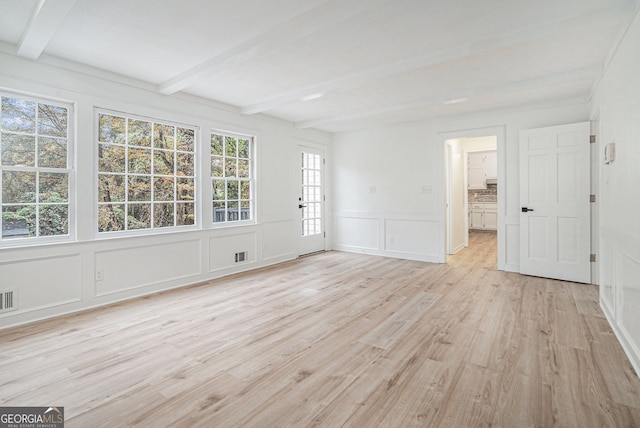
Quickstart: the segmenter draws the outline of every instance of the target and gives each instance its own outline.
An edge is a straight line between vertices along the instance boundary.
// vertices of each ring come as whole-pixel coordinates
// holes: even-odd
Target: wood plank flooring
[[[497,272],[494,233],[471,233],[471,246],[442,265],[337,252],[329,252],[242,274],[31,325],[0,331],[0,406],[65,406],[66,427],[547,427],[640,427],[640,383],[598,306],[598,287]]]

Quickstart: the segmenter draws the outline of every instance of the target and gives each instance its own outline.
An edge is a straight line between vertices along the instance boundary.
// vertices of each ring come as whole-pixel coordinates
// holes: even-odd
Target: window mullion
[[[128,135],[129,131],[129,117],[125,118],[124,141],[124,171],[125,171],[123,180],[124,188],[124,231],[129,229],[128,224],[129,202],[129,164],[128,160],[129,152],[128,147],[129,149],[128,143],[129,139]]]
[[[174,227],[178,225],[178,218],[177,220],[178,213],[177,209],[178,193],[178,153],[177,149],[178,141],[178,127],[174,127],[174,133],[173,137],[174,145],[172,150],[173,162],[173,225]]]
[[[34,152],[34,165],[36,173],[35,200],[35,236],[38,237],[40,236],[40,209],[41,211],[40,202],[40,173],[38,170],[39,163],[38,154],[39,131],[40,117],[40,109],[39,107],[40,103],[36,103],[35,108],[35,116],[34,145],[35,143]]]
[[[154,138],[155,134],[155,129],[156,123],[152,121],[151,124],[150,147],[151,156],[150,175],[150,228],[153,228],[155,224],[155,170],[156,172],[155,163],[155,151],[156,151]]]

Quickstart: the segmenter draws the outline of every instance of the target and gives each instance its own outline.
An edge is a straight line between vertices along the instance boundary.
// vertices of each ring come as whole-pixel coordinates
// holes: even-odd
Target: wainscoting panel
[[[387,219],[385,222],[385,251],[410,258],[437,262],[439,245],[438,234],[438,221],[430,221],[399,219]]]
[[[640,310],[640,249],[640,242],[632,238],[628,234],[608,228],[603,228],[600,237],[600,284],[600,300],[601,306],[610,324],[638,374],[640,377]]]
[[[266,262],[277,260],[295,258],[295,244],[292,232],[294,228],[293,220],[267,222],[262,224],[262,247],[263,255],[262,260]]]
[[[617,308],[617,321],[625,335],[635,355],[640,356],[640,260],[633,257],[624,251],[618,251],[615,256],[615,275],[618,293]]]
[[[335,242],[334,247],[339,250],[350,251],[362,251],[364,252],[380,250],[380,222],[378,218],[362,217],[335,216],[334,238]]]
[[[199,239],[190,240],[101,251],[95,252],[96,290],[96,295],[100,296],[189,277],[201,274],[201,247]]]
[[[41,258],[36,258],[0,263],[0,291],[9,290],[15,290],[14,303],[15,309],[1,316],[8,316],[23,312],[28,312],[79,301],[81,297],[81,255],[77,253]]]
[[[614,257],[614,250],[612,245],[608,241],[603,241],[601,244],[600,251],[598,255],[600,258],[600,293],[601,303],[606,307],[605,309],[615,318],[616,313],[615,298],[615,281],[614,274],[615,270]]]
[[[209,272],[215,272],[242,266],[256,261],[257,243],[257,232],[233,233],[226,232],[220,236],[209,237]],[[236,253],[245,253],[244,260],[236,260]]]
[[[520,240],[520,229],[519,222],[510,221],[507,217],[505,220],[505,226],[504,228],[506,248],[505,253],[505,271],[519,272],[520,256],[520,250],[519,246]]]
[[[439,230],[440,224],[436,215],[431,218],[426,218],[422,216],[390,213],[371,213],[343,212],[334,214],[334,249],[344,251],[355,252],[438,263],[442,244],[439,238]]]

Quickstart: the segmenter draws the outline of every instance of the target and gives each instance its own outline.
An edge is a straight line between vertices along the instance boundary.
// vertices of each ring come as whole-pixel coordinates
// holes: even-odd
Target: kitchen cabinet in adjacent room
[[[477,152],[472,152],[468,154],[468,173],[467,177],[468,183],[468,189],[486,189],[487,187],[486,179],[493,180],[497,179],[497,152],[495,151]]]
[[[475,230],[497,230],[497,203],[470,203],[469,218],[469,228]]]

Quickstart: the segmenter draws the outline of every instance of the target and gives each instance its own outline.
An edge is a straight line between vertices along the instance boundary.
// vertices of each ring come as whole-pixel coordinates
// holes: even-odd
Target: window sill
[[[235,228],[243,227],[248,226],[254,226],[258,223],[254,220],[247,220],[243,221],[230,222],[218,223],[211,223],[209,230],[215,230]]]
[[[66,244],[70,244],[79,242],[68,235],[63,237],[39,238],[15,238],[0,242],[0,251],[4,251],[28,248],[39,248],[49,246],[58,246]]]

